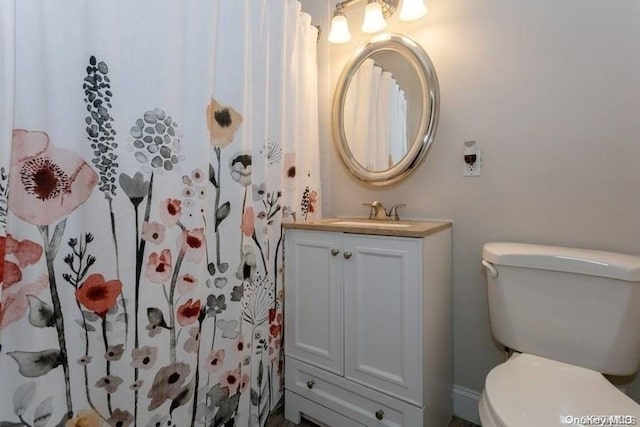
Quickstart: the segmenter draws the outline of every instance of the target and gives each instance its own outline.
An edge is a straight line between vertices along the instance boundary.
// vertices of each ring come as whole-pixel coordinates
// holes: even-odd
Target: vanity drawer
[[[319,404],[290,391],[285,390],[285,417],[287,421],[293,422],[296,426],[301,424],[302,417],[309,420],[323,425],[335,427],[366,427],[365,425],[357,422],[325,407]]]
[[[351,382],[340,377],[291,358],[287,358],[285,366],[285,385],[286,389],[365,425],[382,427],[419,426],[423,425],[423,409],[417,407]]]

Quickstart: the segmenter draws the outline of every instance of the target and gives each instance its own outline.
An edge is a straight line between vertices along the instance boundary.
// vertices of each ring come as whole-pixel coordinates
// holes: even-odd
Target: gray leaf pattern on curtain
[[[15,4],[16,34],[15,117],[10,128],[0,123],[0,135],[11,135],[10,154],[0,159],[0,381],[4,399],[0,399],[0,425],[36,427],[264,425],[283,392],[283,347],[282,220],[308,220],[320,216],[316,92],[315,57],[315,30],[297,2],[186,2],[141,18],[152,2],[87,5],[76,0],[65,0],[66,10],[30,1]],[[174,22],[183,26],[171,34],[152,33]],[[282,44],[269,53],[259,48],[265,42]],[[117,17],[122,39],[107,26]],[[47,69],[51,78],[33,79],[40,69]],[[23,55],[27,49],[47,51],[47,55]],[[102,28],[81,41],[88,28]],[[31,37],[25,28],[36,28],[40,37]],[[168,53],[183,57],[177,66]],[[202,51],[213,55],[207,59],[196,55]]]

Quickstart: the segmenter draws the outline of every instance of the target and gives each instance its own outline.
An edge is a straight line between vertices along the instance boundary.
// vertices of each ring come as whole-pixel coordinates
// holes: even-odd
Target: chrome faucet
[[[369,216],[370,221],[371,220],[399,221],[399,217],[397,211],[398,208],[406,207],[406,204],[397,204],[391,207],[388,213],[385,209],[383,205],[380,201],[375,201],[371,203],[363,203],[363,205],[371,208]]]

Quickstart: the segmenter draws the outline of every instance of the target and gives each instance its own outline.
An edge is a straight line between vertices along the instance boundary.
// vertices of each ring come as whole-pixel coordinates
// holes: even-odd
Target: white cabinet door
[[[352,235],[344,236],[344,254],[351,257],[344,259],[345,303],[345,377],[352,380],[398,397],[422,407],[422,298],[421,245],[419,239]]]
[[[343,288],[342,265],[342,234],[329,232],[312,232],[300,230],[291,230],[286,233],[285,296],[285,351],[288,356],[322,367],[339,375],[343,375]]]

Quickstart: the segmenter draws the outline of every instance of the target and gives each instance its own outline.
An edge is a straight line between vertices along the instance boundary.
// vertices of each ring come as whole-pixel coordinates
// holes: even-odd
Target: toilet
[[[640,425],[640,406],[609,382],[602,374],[628,376],[636,372],[640,364],[640,257],[610,252],[529,244],[491,242],[483,246],[482,263],[486,267],[490,321],[496,341],[515,351],[511,357],[488,374],[480,401],[479,412],[483,427],[545,427],[575,425]],[[609,423],[599,424],[595,416],[608,416]]]

